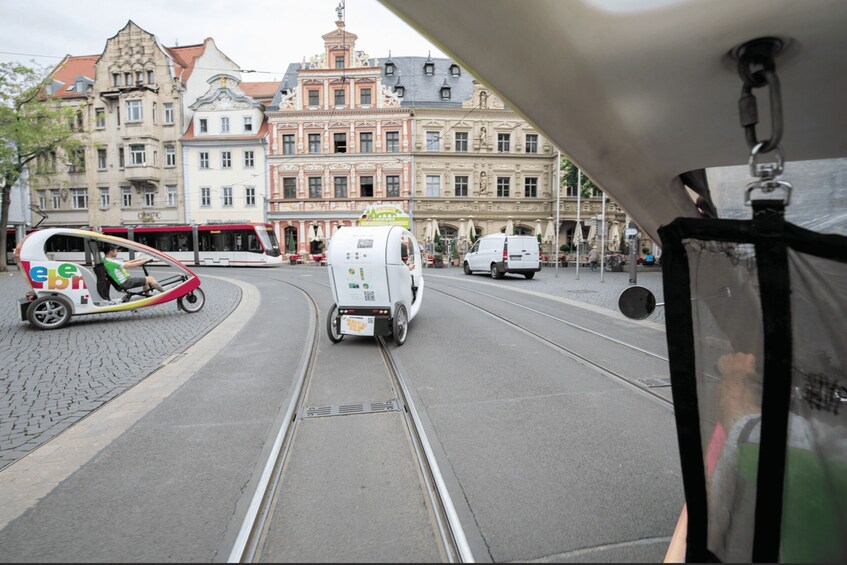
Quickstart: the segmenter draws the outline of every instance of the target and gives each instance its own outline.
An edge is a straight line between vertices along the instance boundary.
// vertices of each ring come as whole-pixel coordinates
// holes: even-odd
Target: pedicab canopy
[[[399,226],[409,230],[411,226],[411,220],[410,216],[397,206],[389,205],[381,205],[373,204],[366,208],[358,222],[358,226]]]

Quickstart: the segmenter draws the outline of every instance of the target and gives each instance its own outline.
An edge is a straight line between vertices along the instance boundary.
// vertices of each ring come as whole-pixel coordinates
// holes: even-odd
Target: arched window
[[[298,240],[297,228],[290,226],[284,228],[284,235],[283,239],[286,253],[296,253]]]

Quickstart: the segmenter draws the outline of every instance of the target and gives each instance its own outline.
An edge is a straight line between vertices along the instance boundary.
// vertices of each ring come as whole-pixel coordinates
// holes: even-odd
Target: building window
[[[150,187],[146,187],[144,191],[144,207],[155,207],[155,188]]]
[[[386,152],[399,152],[399,132],[386,132]]]
[[[434,64],[432,61],[428,60],[424,65],[424,71],[426,75],[430,75],[430,76],[434,74]]]
[[[221,167],[225,169],[231,168],[231,151],[221,151]]]
[[[451,88],[446,82],[446,78],[443,86],[441,87],[440,92],[440,96],[442,100],[450,100],[451,98]]]
[[[455,152],[468,152],[468,132],[455,132]]]
[[[200,187],[200,206],[207,208],[211,206],[211,187]]]
[[[334,192],[335,198],[347,198],[347,177],[334,177]]]
[[[313,199],[317,199],[322,198],[322,179],[319,177],[309,177],[308,181],[309,185],[309,198]]]
[[[526,134],[526,153],[538,153],[538,134]]]
[[[152,70],[148,70],[147,73],[147,80],[148,84],[152,84],[156,82],[155,81],[154,73]]]
[[[47,208],[47,190],[37,190],[37,196],[38,204],[39,208],[43,210]]]
[[[97,150],[98,162],[98,170],[105,170],[107,167],[107,151],[104,147]]]
[[[133,144],[129,146],[130,152],[130,165],[140,166],[145,165],[146,160],[145,151],[145,146],[142,144]]]
[[[400,177],[397,175],[386,176],[386,196],[390,198],[396,198],[400,196]]]
[[[254,168],[254,150],[244,150],[244,168]]]
[[[132,205],[132,190],[130,186],[121,186],[121,204],[123,208],[130,208]]]
[[[102,209],[108,209],[110,203],[109,194],[109,187],[99,187],[99,207]]]
[[[256,192],[254,186],[245,186],[245,206],[251,207],[255,207],[256,203]]]
[[[151,111],[153,123],[155,125],[159,124],[158,123],[158,106],[156,102],[153,102],[152,105],[152,113]]]
[[[314,153],[316,154],[321,152],[321,134],[317,133],[308,133],[309,151],[310,153]]]
[[[510,179],[507,177],[497,177],[497,197],[509,197],[510,187]]]
[[[112,86],[116,87],[120,86],[120,73],[113,73],[112,76]]]
[[[568,197],[577,197],[577,187],[575,186],[569,186],[571,185],[567,186],[566,195]]]
[[[225,134],[230,132],[230,124],[229,117],[221,117],[221,133]]]
[[[243,118],[243,122],[244,132],[252,132],[253,130],[252,116],[246,116],[244,117]]]
[[[360,135],[360,143],[359,149],[361,153],[371,153],[373,149],[373,132],[361,132]]]
[[[340,56],[335,56],[335,69],[344,69],[344,56],[342,55]]]
[[[468,197],[468,176],[456,176],[455,181],[454,188],[455,196],[460,197]]]
[[[207,133],[208,131],[208,123],[206,118],[201,118],[200,117],[199,122],[200,133]]]
[[[50,189],[51,205],[51,209],[60,209],[60,189]]]
[[[436,197],[440,196],[440,176],[432,175],[428,175],[426,178],[426,197]]]
[[[346,133],[334,133],[334,153],[346,153]]]
[[[286,177],[282,179],[283,181],[283,199],[296,199],[296,177]]]
[[[599,198],[602,197],[602,192],[599,188],[595,187],[592,187],[592,192],[591,197],[595,198]]]
[[[336,106],[345,105],[345,91],[342,89],[336,89],[334,92],[334,102]]]
[[[175,146],[171,144],[165,144],[165,151],[166,158],[165,167],[174,167],[176,164],[176,159]]]
[[[72,203],[72,208],[77,209],[88,209],[88,204],[87,189],[71,189]]]
[[[233,207],[233,188],[230,186],[223,186],[222,189],[222,195],[221,193],[222,201],[222,207]]]
[[[293,155],[295,152],[295,138],[294,134],[285,134],[282,136],[283,140],[283,155]]]
[[[199,169],[209,169],[209,152],[199,152]]]
[[[96,123],[95,125],[97,129],[105,129],[105,108],[95,108],[95,117]]]
[[[177,185],[166,185],[167,195],[167,205],[170,207],[177,207]]]
[[[395,67],[394,63],[389,61],[390,62],[386,62],[385,67],[385,74],[389,76],[390,76],[394,75],[395,71]]]
[[[127,122],[137,122],[142,121],[143,117],[143,111],[142,100],[136,100],[129,100],[126,102],[127,118]]]
[[[308,90],[308,106],[318,106],[320,103],[319,90],[313,89]]]
[[[173,103],[164,103],[163,108],[164,115],[163,120],[163,124],[173,124],[174,120]]]
[[[498,133],[497,136],[498,142],[497,140],[498,146],[498,152],[510,152],[510,133]]]
[[[369,105],[372,103],[371,98],[371,92],[372,92],[370,88],[363,88],[360,92],[360,104],[365,105]]]
[[[365,198],[372,198],[374,195],[374,191],[373,176],[359,176],[360,185],[360,189],[359,193],[360,197]]]
[[[440,143],[439,144],[440,136],[439,132],[427,131],[426,134],[426,151],[439,151]]]
[[[125,86],[132,86],[132,74],[128,72],[124,72],[124,82]]]
[[[525,180],[525,192],[524,196],[527,198],[537,198],[538,179],[535,177],[526,177]]]
[[[403,98],[405,94],[405,87],[402,85],[398,84],[394,86],[394,91],[399,98]]]
[[[144,75],[143,71],[136,71],[136,84],[139,85],[143,84],[144,80]]]
[[[119,165],[120,170],[125,168],[125,158],[124,147],[118,147]]]
[[[456,64],[455,63],[450,65],[450,74],[455,77],[457,77],[461,75],[461,71],[460,67]]]

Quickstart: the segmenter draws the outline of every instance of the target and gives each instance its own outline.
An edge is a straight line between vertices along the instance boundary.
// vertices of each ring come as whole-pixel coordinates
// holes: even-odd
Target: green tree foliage
[[[560,165],[560,177],[563,187],[576,187],[580,179],[578,167],[571,161],[562,155]],[[581,191],[580,193],[582,198],[587,198],[591,196],[593,190],[597,189],[596,185],[583,173],[581,176]]]
[[[62,108],[55,100],[51,100],[44,95],[44,87],[50,79],[43,70],[33,69],[15,62],[0,63],[0,194],[2,201],[0,212],[0,250],[6,250],[6,228],[8,224],[12,189],[19,180],[28,166],[41,156],[47,157],[54,151],[61,149],[65,155],[70,155],[80,147],[80,141],[74,138],[74,133],[71,128],[71,121],[75,113],[75,108]],[[0,272],[7,271],[6,252],[0,254]]]
[[[439,256],[443,253],[443,246],[441,238],[440,233],[436,232],[433,241],[435,254]]]

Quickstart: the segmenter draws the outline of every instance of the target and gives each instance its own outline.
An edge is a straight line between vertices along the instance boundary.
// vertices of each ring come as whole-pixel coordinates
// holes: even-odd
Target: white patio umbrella
[[[465,220],[462,217],[459,221],[459,228],[457,238],[459,241],[463,241],[467,239],[467,229]]]
[[[433,218],[432,220],[433,232],[433,237],[434,239],[437,234],[440,238],[440,230],[437,219]]]
[[[433,239],[432,226],[432,219],[428,219],[424,225],[424,230],[423,237],[424,241],[430,241]]]
[[[469,242],[473,233],[473,237],[476,237],[475,227],[474,225],[472,216],[471,215],[468,219],[467,226],[467,233]]]
[[[542,240],[543,238],[542,227],[542,223],[540,219],[536,220],[535,232],[536,236],[542,236]]]
[[[324,233],[322,224],[317,224],[316,231],[316,240],[320,241],[324,239]]]
[[[308,231],[308,242],[312,242],[317,240],[316,235],[316,225],[314,224],[310,224]]]
[[[586,241],[591,245],[593,245],[596,238],[596,225],[592,224],[589,229],[589,232]]]
[[[582,226],[581,222],[576,222],[574,229],[573,241],[572,242],[574,246],[581,245],[583,241],[582,230]]]
[[[514,230],[513,221],[510,215],[507,220],[506,226],[504,232],[507,235],[512,235],[512,234]]]
[[[556,227],[555,226],[555,222],[551,216],[548,220],[545,232],[543,238],[544,242],[553,242],[555,238]]]
[[[618,247],[620,235],[619,232],[619,223],[616,221],[612,223],[609,231],[608,242],[608,247],[610,250],[617,249]]]
[[[333,223],[331,229],[331,235],[330,237],[334,236],[337,232],[340,226],[337,222],[335,223]]]

